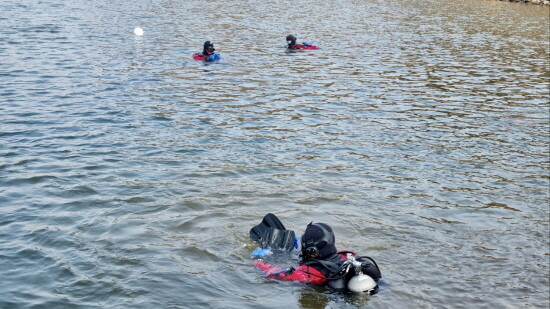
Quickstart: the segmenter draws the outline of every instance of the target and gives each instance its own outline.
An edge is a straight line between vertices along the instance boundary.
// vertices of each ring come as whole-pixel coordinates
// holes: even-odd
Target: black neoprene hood
[[[312,246],[316,248],[318,252],[321,259],[325,258],[337,253],[335,245],[335,236],[331,227],[326,224],[322,223],[316,223],[312,224],[310,223],[306,228],[305,232],[301,239],[302,245],[302,250],[305,250],[312,247]]]

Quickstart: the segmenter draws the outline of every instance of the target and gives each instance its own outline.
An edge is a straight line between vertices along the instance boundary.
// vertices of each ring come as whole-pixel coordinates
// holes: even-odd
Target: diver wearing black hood
[[[210,41],[205,41],[203,45],[203,50],[201,53],[197,53],[193,54],[193,59],[197,60],[201,60],[207,62],[214,62],[218,61],[222,58],[219,54],[215,53],[215,51],[214,44]]]
[[[291,35],[287,35],[286,37],[287,47],[289,50],[312,49],[318,49],[318,47],[312,44],[311,44],[304,42],[301,44],[297,44],[297,39],[295,36]]]
[[[210,42],[212,41],[206,41],[203,45],[203,50],[202,52],[203,56],[209,56],[213,54],[214,54],[215,49],[213,43]]]
[[[293,49],[296,44],[296,40],[297,40],[295,36],[291,35],[287,35],[286,38],[287,43],[287,47],[290,49]]]
[[[335,244],[335,236],[332,229],[329,225],[322,223],[309,223],[303,235],[300,240],[301,244],[300,263],[297,268],[285,268],[269,265],[260,258],[255,260],[254,264],[265,272],[268,277],[283,280],[297,281],[322,285],[327,285],[334,290],[343,291],[347,291],[349,281],[359,272],[367,275],[376,281],[382,277],[379,269],[374,260],[368,257],[359,257],[355,253],[348,251],[337,251]],[[378,287],[377,286],[369,292],[375,293]],[[352,264],[352,260],[357,262]],[[357,266],[357,270],[353,267]]]

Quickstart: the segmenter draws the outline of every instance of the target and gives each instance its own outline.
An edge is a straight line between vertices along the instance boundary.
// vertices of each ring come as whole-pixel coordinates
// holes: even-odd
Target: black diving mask
[[[302,251],[301,255],[304,260],[307,260],[320,257],[319,256],[319,251],[313,242],[308,242],[307,244],[303,244]]]

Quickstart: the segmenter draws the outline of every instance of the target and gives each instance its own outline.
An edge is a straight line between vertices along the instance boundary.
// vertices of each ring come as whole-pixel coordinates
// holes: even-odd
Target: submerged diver
[[[213,53],[215,52],[214,44],[209,41],[206,41],[203,45],[203,49],[202,53],[195,53],[192,57],[196,60],[202,60],[208,62],[213,62],[217,61],[221,59],[221,55],[217,53]]]
[[[350,251],[337,251],[335,244],[335,236],[331,227],[323,223],[309,223],[301,239],[296,238],[293,231],[286,230],[274,214],[267,214],[261,224],[253,228],[250,233],[253,240],[257,241],[262,247],[252,252],[253,264],[266,273],[268,278],[309,283],[320,285],[325,285],[334,290],[342,292],[366,292],[370,294],[376,293],[378,289],[376,282],[381,278],[381,273],[375,261],[367,256],[360,256]],[[271,252],[269,248],[281,251],[290,251],[294,248],[300,248],[300,261],[297,267],[284,268],[280,266],[272,266],[263,260]]]
[[[286,39],[287,43],[287,48],[290,50],[309,49],[318,49],[318,47],[312,44],[311,44],[304,42],[301,44],[297,44],[296,42],[297,38],[295,36],[291,35],[287,35]]]

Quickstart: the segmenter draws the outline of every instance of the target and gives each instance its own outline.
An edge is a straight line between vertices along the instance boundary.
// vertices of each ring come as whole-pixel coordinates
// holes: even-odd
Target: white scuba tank
[[[369,276],[365,274],[361,273],[360,273],[351,278],[348,284],[348,289],[353,292],[359,293],[368,291],[373,290],[375,289],[377,285],[375,281]]]
[[[348,289],[353,292],[359,293],[366,292],[373,292],[377,285],[373,278],[367,275],[362,273],[362,266],[361,262],[357,261],[351,253],[347,253],[347,261],[355,268],[356,275],[349,280],[348,285]]]

